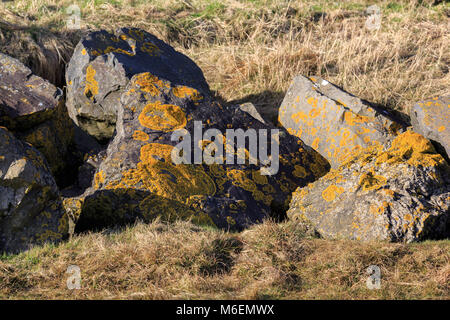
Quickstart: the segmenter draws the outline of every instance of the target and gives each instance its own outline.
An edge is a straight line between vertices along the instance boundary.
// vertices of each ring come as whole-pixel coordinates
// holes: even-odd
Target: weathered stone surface
[[[416,103],[410,111],[411,123],[415,131],[421,134],[432,141],[438,151],[449,161],[450,153],[450,95],[447,96],[435,97]]]
[[[123,93],[119,110],[115,137],[108,147],[107,156],[97,171],[93,187],[81,197],[65,200],[66,206],[78,221],[77,230],[95,226],[105,226],[107,221],[123,224],[137,218],[146,220],[150,217],[171,215],[176,218],[191,216],[195,220],[221,227],[239,230],[270,216],[282,216],[287,209],[292,191],[299,185],[305,185],[326,173],[330,167],[327,161],[311,148],[306,146],[298,139],[284,132],[280,132],[280,160],[278,173],[274,175],[261,175],[261,163],[249,165],[248,160],[249,149],[243,150],[242,159],[247,158],[246,164],[174,164],[170,155],[179,141],[171,141],[172,132],[177,129],[186,129],[194,140],[194,121],[203,122],[203,133],[212,128],[225,135],[227,129],[276,129],[260,122],[237,106],[223,106],[200,93],[197,89],[163,80],[149,73],[134,75]],[[199,151],[204,150],[212,143],[205,138]],[[267,141],[270,147],[270,130]]]
[[[0,120],[3,125],[8,126],[11,130],[18,129],[30,128],[51,118],[53,113],[62,101],[62,91],[43,79],[32,74],[31,70],[15,59],[4,54],[0,53]]]
[[[400,119],[394,120],[395,116],[384,110],[380,110],[364,101],[346,92],[325,80],[320,78],[297,76],[290,87],[279,110],[279,122],[292,134],[302,139],[306,144],[311,146],[329,161],[332,167],[336,168],[351,154],[352,150],[374,145],[383,145],[394,138],[397,132],[403,129]]]
[[[64,180],[73,175],[74,159],[70,149],[73,141],[73,122],[68,116],[64,103],[62,91],[47,81],[32,74],[31,70],[15,59],[0,53],[0,125],[7,127],[19,138],[30,143],[40,151],[46,158],[52,172],[60,184],[64,184]]]
[[[304,188],[300,188],[294,193],[288,213],[289,218],[310,220],[322,236],[329,238],[345,238],[363,240],[385,240],[410,242],[425,239],[441,238],[450,236],[450,167],[441,155],[437,154],[431,142],[422,136],[412,131],[406,131],[393,140],[390,147],[372,146],[354,153],[350,160],[340,166],[337,170],[333,169],[325,176]]]
[[[178,85],[188,85],[204,95],[209,95],[209,88],[201,71],[194,62],[154,36],[142,30],[125,28],[117,30],[114,34],[104,31],[93,32],[82,38],[76,47],[67,69],[66,78],[67,86],[67,106],[71,117],[77,125],[93,136],[100,140],[112,138],[115,127],[117,108],[120,104],[119,100],[127,84],[133,75],[144,72],[149,72],[154,76]]]
[[[68,229],[68,220],[63,207],[56,184],[48,168],[46,160],[35,148],[17,139],[6,128],[0,127],[0,251],[12,252],[27,249],[30,244],[39,244],[49,241],[59,241],[67,235]]]

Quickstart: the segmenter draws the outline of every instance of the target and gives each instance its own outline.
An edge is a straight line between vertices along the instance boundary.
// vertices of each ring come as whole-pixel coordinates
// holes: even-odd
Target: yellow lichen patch
[[[360,123],[365,123],[369,121],[369,118],[367,117],[356,114],[350,111],[345,111],[344,116],[344,120],[351,126],[353,126]]]
[[[416,166],[421,165],[426,167],[435,166],[445,163],[445,161],[441,155],[437,154],[433,146],[430,141],[419,134],[412,131],[406,131],[398,136],[392,143],[391,147],[387,151],[383,152],[377,157],[376,164],[387,163],[400,163],[405,162],[411,165]]]
[[[137,75],[134,81],[140,88],[141,91],[149,93],[153,96],[157,96],[161,94],[161,90],[170,88],[170,84],[168,82],[161,80],[157,77],[147,72]]]
[[[102,183],[103,184],[105,180],[105,176],[103,171],[100,171],[96,173],[94,177],[94,185],[95,189],[99,189]]]
[[[189,98],[193,101],[195,102],[199,101],[203,99],[202,95],[198,92],[198,90],[188,87],[184,86],[178,86],[172,89],[172,91],[175,96],[179,98]]]
[[[213,180],[205,172],[201,166],[198,170],[196,166],[183,164],[176,165],[172,163],[171,154],[174,147],[168,145],[156,143],[150,143],[142,146],[140,153],[140,161],[135,169],[130,169],[122,173],[122,179],[110,182],[105,189],[135,188],[149,191],[149,192],[171,199],[183,202],[192,195],[205,195],[210,196],[214,195],[216,191],[216,187]]]
[[[445,131],[446,127],[445,129],[445,126],[442,126],[438,127],[438,132],[442,132]]]
[[[305,168],[299,165],[295,165],[294,168],[295,168],[293,172],[291,173],[296,177],[301,178],[305,178],[308,174]]]
[[[319,146],[320,139],[318,138],[316,138],[311,145],[311,147],[317,150]]]
[[[125,54],[130,56],[134,56],[135,54],[134,52],[130,52],[125,50],[121,48],[115,48],[111,46],[109,46],[104,50],[104,54],[107,54],[111,52],[120,53]]]
[[[333,184],[329,186],[322,192],[322,198],[328,202],[334,201],[336,197],[344,192],[344,188],[340,187]]]
[[[133,134],[133,139],[135,140],[142,141],[144,142],[149,140],[149,135],[146,133],[140,130],[136,130]]]
[[[362,187],[364,191],[372,190],[376,190],[380,188],[386,184],[387,179],[383,176],[377,175],[371,170],[369,171],[364,173],[361,176],[358,184]]]
[[[94,96],[98,94],[98,83],[95,79],[96,70],[90,65],[89,65],[86,70],[86,84],[84,92],[85,96],[93,99],[93,95]]]
[[[292,114],[291,118],[297,123],[301,120],[304,121],[306,121],[308,117],[304,112],[300,111],[298,113]]]
[[[86,49],[83,48],[81,52],[83,54],[81,55],[86,55],[87,53]]]
[[[150,103],[145,106],[143,110],[139,116],[139,121],[142,126],[154,130],[162,131],[167,132],[173,131],[185,127],[187,122],[186,116],[183,110],[179,106],[167,104],[162,104],[159,100],[154,103]]]
[[[142,51],[147,53],[151,56],[159,56],[161,51],[156,45],[150,42],[146,42],[142,45],[141,49]]]

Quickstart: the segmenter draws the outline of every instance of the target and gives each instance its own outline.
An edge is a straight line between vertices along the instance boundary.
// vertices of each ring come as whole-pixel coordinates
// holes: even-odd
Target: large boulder
[[[308,78],[300,75],[296,77],[288,90],[279,110],[279,123],[292,134],[303,140],[306,144],[311,146],[329,161],[332,168],[336,168],[356,149],[377,145],[384,145],[393,139],[397,133],[404,129],[403,121],[395,114],[378,108],[348,93],[324,79],[312,77]]]
[[[177,85],[188,85],[204,95],[209,95],[209,88],[200,69],[194,62],[154,36],[142,30],[131,28],[122,28],[113,33],[105,31],[91,32],[80,40],[69,63],[66,74],[67,90],[67,105],[70,116],[74,122],[91,135],[102,141],[110,139],[113,135],[117,116],[117,109],[120,104],[119,100],[132,76],[144,72],[149,72],[156,78],[169,81]]]
[[[411,123],[415,131],[421,134],[432,141],[438,151],[449,161],[450,153],[450,95],[439,97],[435,97],[416,103],[410,111]]]
[[[106,159],[101,162],[97,170],[92,188],[79,197],[65,199],[66,207],[77,221],[77,231],[127,223],[139,219],[148,220],[158,216],[168,219],[192,217],[194,221],[214,225],[221,228],[238,230],[269,217],[281,218],[286,213],[292,193],[297,185],[305,185],[325,174],[329,169],[329,163],[311,148],[306,146],[298,139],[282,131],[278,137],[271,138],[271,130],[278,130],[273,126],[262,123],[255,112],[239,106],[223,106],[198,89],[197,82],[182,84],[163,74],[159,77],[150,72],[133,75],[126,88],[122,88],[121,103],[118,109],[114,140],[108,146]],[[267,163],[255,162],[249,165],[249,160],[254,157],[248,144],[238,151],[234,150],[233,157],[245,160],[245,163],[208,163],[204,161],[175,164],[172,160],[172,152],[179,152],[178,139],[172,142],[172,134],[179,129],[184,129],[192,138],[190,144],[193,151],[196,147],[194,141],[197,129],[204,133],[209,129],[217,129],[219,133],[215,138],[202,136],[198,149],[200,153],[215,146],[214,141],[223,141],[232,137],[226,134],[226,129],[254,129],[256,134],[260,134],[264,128],[267,134],[266,141],[270,150],[271,139],[279,149],[279,158],[274,156],[271,165],[279,160],[279,167],[272,172]],[[192,68],[188,64],[186,69],[177,70],[181,75]],[[202,122],[200,128],[195,128],[195,122]],[[225,152],[220,156],[218,150],[215,156],[225,158]]]
[[[61,90],[42,78],[32,74],[31,70],[15,59],[0,53],[0,125],[7,127],[19,138],[33,144],[46,158],[49,165],[59,184],[63,185],[71,182],[66,178],[73,176],[74,160],[71,150],[73,139],[73,122],[68,116],[64,103],[63,94]]]
[[[15,252],[26,249],[32,244],[41,244],[47,241],[58,241],[66,237],[68,232],[68,221],[55,181],[50,172],[45,158],[32,146],[17,139],[5,127],[0,127],[0,252]]]
[[[440,154],[436,152],[431,142],[422,136],[411,131],[406,131],[393,140],[389,147],[374,146],[355,152],[349,161],[341,165],[337,170],[333,169],[325,176],[304,188],[297,189],[293,196],[288,214],[291,219],[305,219],[311,222],[322,236],[329,238],[344,238],[362,240],[384,240],[409,242],[427,239],[450,237],[450,167]]]

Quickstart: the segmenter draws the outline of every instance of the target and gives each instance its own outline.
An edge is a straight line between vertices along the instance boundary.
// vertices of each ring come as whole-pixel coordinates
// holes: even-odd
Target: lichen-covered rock
[[[441,238],[450,236],[450,167],[440,154],[437,154],[431,142],[422,136],[411,131],[406,131],[393,140],[390,147],[372,146],[354,153],[350,160],[340,166],[337,170],[333,169],[325,176],[304,188],[299,188],[293,195],[288,214],[291,219],[305,219],[310,221],[322,236],[329,238],[345,238],[363,240],[384,240],[409,242],[427,239]]]
[[[103,221],[100,226],[105,226],[104,220],[126,223],[131,219],[164,216],[171,211],[171,216],[180,218],[187,217],[183,210],[173,209],[189,207],[194,220],[211,223],[218,227],[238,230],[271,216],[281,217],[287,209],[292,191],[296,189],[296,184],[305,185],[326,173],[330,167],[327,161],[311,148],[306,146],[299,140],[283,131],[274,143],[279,143],[279,170],[273,175],[261,174],[261,163],[249,164],[250,152],[247,147],[240,151],[234,150],[237,158],[246,159],[245,164],[207,164],[203,162],[196,164],[174,164],[171,155],[179,141],[171,141],[172,133],[178,129],[185,129],[195,139],[194,121],[201,121],[203,133],[210,129],[220,130],[219,139],[225,139],[226,129],[267,129],[267,142],[270,147],[271,126],[263,123],[237,106],[222,106],[194,88],[163,80],[150,73],[142,73],[134,76],[127,86],[121,98],[115,137],[108,147],[106,159],[101,163],[96,173],[94,184],[82,197],[66,200],[66,206],[79,220],[77,226],[98,226],[95,221]],[[212,141],[202,137],[200,152],[212,146]],[[143,196],[145,200],[152,205],[141,205]],[[116,205],[128,203],[120,211]]]
[[[62,91],[47,81],[32,74],[31,70],[15,59],[0,53],[0,125],[4,126],[13,131],[16,137],[30,143],[40,151],[46,158],[52,172],[59,183],[64,184],[64,180],[73,175],[72,171],[74,160],[70,150],[73,139],[73,122],[68,116],[64,103]]]
[[[178,85],[188,85],[204,95],[209,95],[209,88],[201,71],[194,62],[151,34],[135,28],[122,28],[113,33],[102,31],[92,32],[82,38],[76,47],[68,66],[66,75],[67,89],[67,106],[71,117],[77,125],[99,140],[106,140],[112,137],[115,127],[117,109],[120,104],[119,101],[125,87],[133,75],[144,72],[149,72],[154,76]]]
[[[415,131],[421,134],[432,141],[438,151],[445,156],[448,162],[450,155],[450,95],[447,96],[435,97],[416,103],[410,111],[411,123]]]
[[[394,138],[397,133],[403,129],[402,120],[398,118],[391,112],[381,110],[346,92],[325,80],[320,78],[297,76],[288,90],[279,110],[279,122],[290,133],[302,139],[307,145],[311,146],[329,161],[333,169],[337,168],[354,150],[374,145],[383,145]]]
[[[47,241],[58,241],[67,236],[68,228],[68,219],[62,204],[56,184],[48,168],[46,160],[35,148],[17,139],[6,128],[0,127],[0,252],[15,252],[26,249],[32,244],[41,244]]]

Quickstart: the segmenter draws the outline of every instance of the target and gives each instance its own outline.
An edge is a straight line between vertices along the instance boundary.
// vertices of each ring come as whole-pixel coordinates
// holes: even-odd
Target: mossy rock
[[[419,134],[411,131],[406,131],[393,140],[388,146],[371,146],[355,152],[337,169],[333,169],[325,176],[306,187],[297,189],[293,196],[288,213],[289,218],[310,221],[324,238],[343,238],[359,240],[382,240],[404,242],[412,242],[427,239],[438,239],[450,237],[450,167],[441,155],[436,152],[430,141]]]

